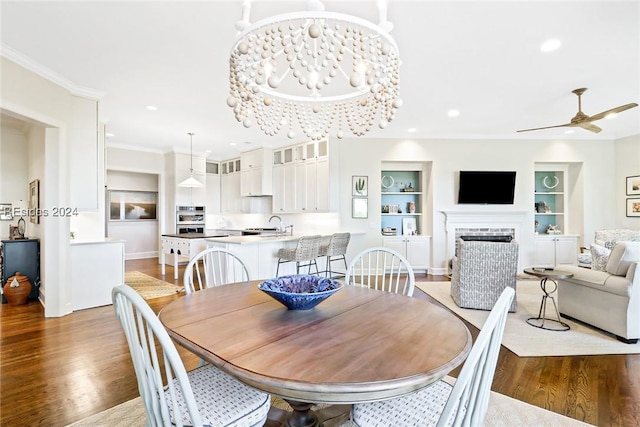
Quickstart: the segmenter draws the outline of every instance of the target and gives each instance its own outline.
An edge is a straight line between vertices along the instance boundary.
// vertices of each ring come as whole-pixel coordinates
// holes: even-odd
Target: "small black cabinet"
[[[30,300],[38,299],[40,280],[40,250],[39,239],[22,239],[18,240],[1,240],[0,251],[0,259],[2,286],[4,286],[9,278],[18,272],[28,277],[32,287],[29,297]],[[3,294],[2,296],[2,304],[7,302]]]

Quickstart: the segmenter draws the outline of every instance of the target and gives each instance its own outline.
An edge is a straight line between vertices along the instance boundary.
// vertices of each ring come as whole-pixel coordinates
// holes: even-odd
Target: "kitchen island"
[[[255,235],[233,236],[218,238],[210,238],[206,239],[207,247],[220,247],[228,250],[238,255],[245,263],[249,271],[250,278],[254,280],[271,278],[275,277],[278,257],[277,253],[280,248],[295,248],[299,239],[306,235],[311,235],[314,233],[305,233],[307,234],[281,235]],[[280,265],[280,275],[296,274],[295,262]],[[323,236],[323,245],[328,243],[332,234],[319,233]],[[323,271],[324,267],[324,262],[323,258],[318,258],[318,267],[319,271]],[[301,273],[307,273],[306,268]]]
[[[160,259],[162,276],[166,275],[165,274],[166,254],[173,254],[174,279],[178,280],[178,273],[179,257],[186,257],[189,261],[196,255],[207,247],[206,239],[216,237],[224,237],[228,234],[217,233],[213,234],[203,233],[183,233],[181,234],[163,234],[161,237],[161,252]]]

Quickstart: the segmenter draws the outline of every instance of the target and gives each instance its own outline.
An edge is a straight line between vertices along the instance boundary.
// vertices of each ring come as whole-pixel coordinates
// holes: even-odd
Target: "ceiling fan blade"
[[[552,126],[543,127],[527,129],[521,130],[516,131],[518,132],[523,132],[539,130],[546,129],[554,128],[571,126],[571,123],[570,123],[565,124]]]
[[[624,105],[607,110],[589,117],[587,121],[594,121],[602,119],[606,117],[607,115],[612,114],[616,114],[621,112],[635,107],[639,105],[636,103],[630,103],[625,105]]]
[[[593,132],[596,133],[598,133],[602,131],[602,129],[594,124],[589,122],[585,122],[581,123],[574,125]]]

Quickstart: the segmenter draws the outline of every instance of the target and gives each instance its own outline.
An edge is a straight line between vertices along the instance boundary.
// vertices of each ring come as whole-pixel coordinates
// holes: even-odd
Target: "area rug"
[[[613,336],[602,331],[579,322],[563,319],[572,328],[568,331],[550,331],[534,327],[525,322],[527,318],[538,316],[542,295],[538,281],[527,280],[517,282],[517,312],[508,314],[502,344],[520,357],[563,356],[584,355],[623,354],[640,354],[640,342],[635,344],[626,344],[619,341]],[[464,309],[457,306],[450,295],[450,282],[420,282],[415,285],[421,289],[455,313],[475,326],[481,328],[490,312],[484,310]],[[553,305],[548,300],[547,311],[547,317],[553,312]]]
[[[491,392],[487,415],[484,423],[484,427],[511,427],[515,426],[524,427],[580,427],[588,426],[590,425],[514,399],[495,392]],[[141,399],[139,397],[69,425],[68,427],[129,427],[144,426],[146,415]],[[287,403],[274,396],[272,400],[272,406],[281,409],[287,409]],[[352,423],[348,420],[339,422],[335,427],[353,427]],[[325,422],[325,427],[331,427],[331,425]]]
[[[181,292],[184,288],[181,286],[177,286],[137,271],[125,272],[125,283],[134,289],[146,300],[175,294]]]

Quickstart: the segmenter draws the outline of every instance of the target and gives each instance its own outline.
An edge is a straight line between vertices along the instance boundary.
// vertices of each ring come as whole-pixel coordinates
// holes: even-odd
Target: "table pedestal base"
[[[281,408],[278,406],[272,406],[269,412],[267,426],[278,426],[282,427],[301,426],[338,427],[348,420],[351,408],[351,404],[341,404],[319,405],[313,409],[315,404],[310,404],[293,400],[284,399],[294,411],[293,413],[288,409]]]
[[[544,277],[541,281],[540,286],[544,294],[540,306],[538,317],[533,317],[526,320],[529,325],[543,329],[555,331],[565,331],[570,329],[570,326],[562,321],[554,297],[550,295],[557,290],[557,283],[554,281]],[[551,300],[555,309],[556,319],[546,317],[546,307],[548,298]],[[548,281],[551,281],[554,285],[553,289],[549,290],[547,288]],[[550,325],[545,325],[545,322],[554,322]]]
[[[287,419],[287,427],[322,427],[322,424],[319,420],[317,414],[310,408],[314,405],[310,403],[300,402],[292,400],[283,399],[292,407],[293,411]]]

